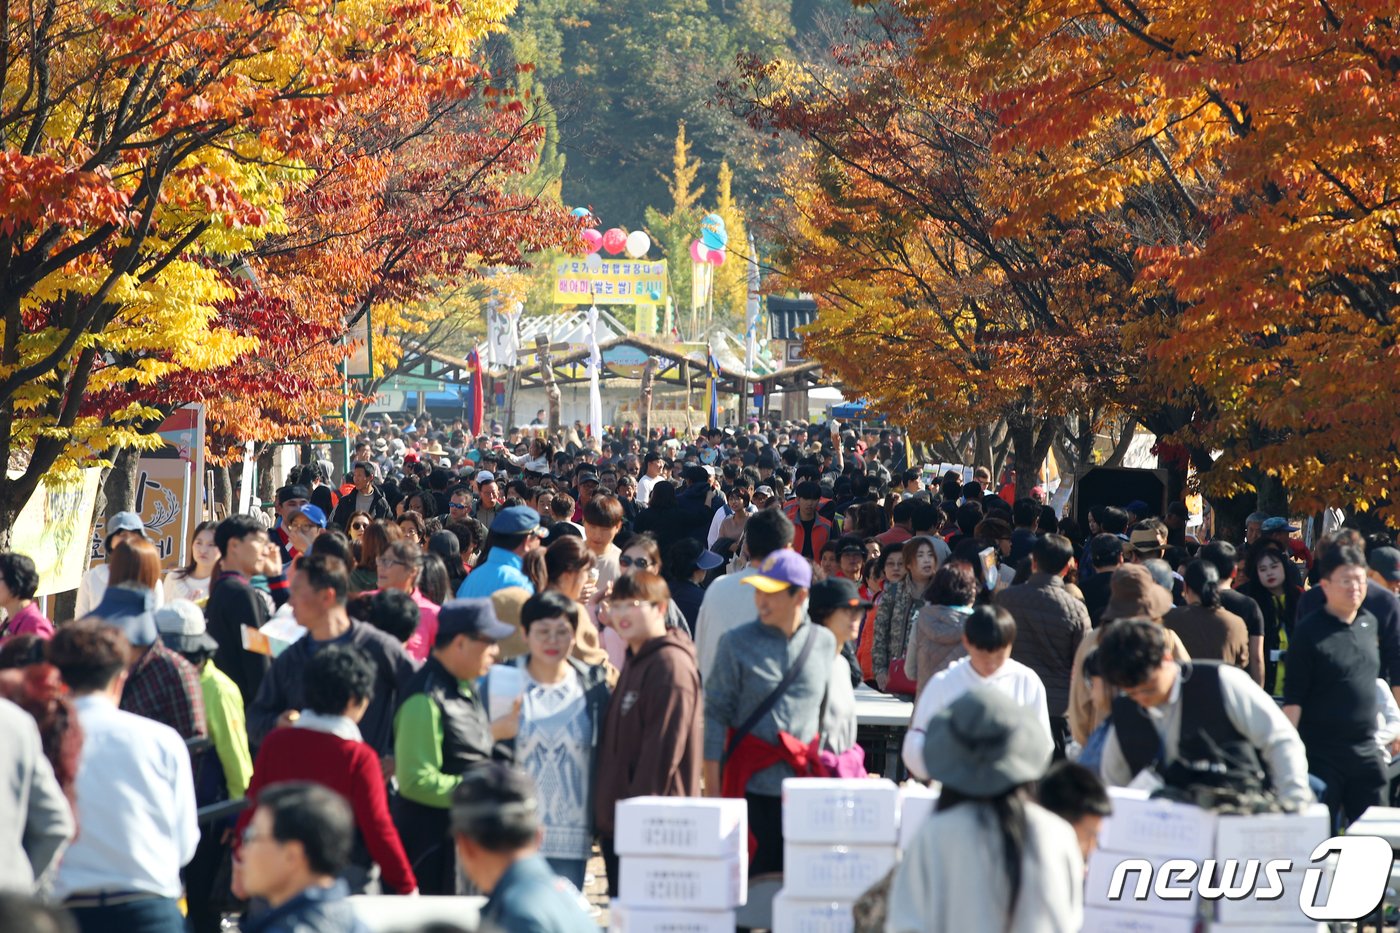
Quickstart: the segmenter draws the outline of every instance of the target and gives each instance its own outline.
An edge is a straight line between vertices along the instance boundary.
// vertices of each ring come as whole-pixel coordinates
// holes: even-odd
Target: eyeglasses
[[[356,522],[358,523],[353,523],[350,527],[352,531],[356,530],[363,531],[368,529],[368,523],[360,522]]]
[[[647,605],[647,601],[640,599],[632,599],[628,600],[611,600],[605,601],[610,609],[622,608],[626,607],[637,608]]]
[[[623,555],[618,561],[620,566],[626,568],[636,567],[637,569],[644,570],[648,569],[653,563],[647,558],[633,558]]]
[[[376,559],[376,566],[382,568],[394,566],[398,566],[407,568],[408,565],[402,562],[391,559],[391,558],[380,557]]]
[[[530,631],[529,636],[544,642],[568,642],[573,640],[575,632],[570,628],[565,626],[547,629],[535,625]]]
[[[265,839],[270,839],[275,842],[275,837],[267,836],[259,832],[250,824],[243,832],[241,838],[243,844],[246,845]]]

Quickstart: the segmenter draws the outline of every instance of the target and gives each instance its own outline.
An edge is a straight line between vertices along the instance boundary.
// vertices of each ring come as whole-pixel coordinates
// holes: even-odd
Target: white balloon
[[[596,252],[588,255],[585,260],[585,266],[590,273],[596,273],[600,271],[602,267],[602,257]]]
[[[644,231],[636,230],[628,234],[626,239],[625,250],[627,257],[634,259],[639,259],[647,255],[651,247],[651,240]]]

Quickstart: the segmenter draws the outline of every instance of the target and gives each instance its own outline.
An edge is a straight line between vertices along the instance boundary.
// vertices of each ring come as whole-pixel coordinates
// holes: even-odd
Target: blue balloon
[[[702,220],[701,226],[702,230],[713,229],[719,232],[725,232],[725,223],[722,217],[716,213],[712,213],[705,216]]]
[[[722,251],[726,248],[728,240],[727,233],[723,230],[716,231],[708,228],[702,230],[700,239],[703,245],[710,250]]]
[[[571,216],[578,218],[591,216],[591,212],[585,207],[576,207],[571,212]]]

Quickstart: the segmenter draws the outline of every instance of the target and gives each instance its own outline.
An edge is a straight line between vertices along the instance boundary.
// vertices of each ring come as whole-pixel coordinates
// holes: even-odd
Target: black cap
[[[857,587],[851,580],[841,577],[830,577],[819,582],[813,583],[809,590],[808,601],[809,613],[820,613],[842,608],[868,608],[874,604],[862,598]]]
[[[849,540],[841,543],[838,551],[838,555],[843,555],[847,553],[858,553],[864,555],[866,550],[862,542],[854,540]]]
[[[500,621],[496,615],[492,601],[488,599],[452,599],[443,604],[439,612],[439,637],[453,638],[461,634],[471,638],[490,641],[499,641],[515,633],[515,627]]]

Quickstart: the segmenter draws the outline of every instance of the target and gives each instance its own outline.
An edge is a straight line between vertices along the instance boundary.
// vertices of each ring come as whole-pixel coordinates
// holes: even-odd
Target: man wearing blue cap
[[[454,852],[449,815],[453,794],[470,768],[492,758],[495,743],[515,737],[519,722],[519,701],[511,713],[491,724],[476,686],[498,657],[497,643],[515,632],[514,627],[498,620],[490,599],[457,599],[446,602],[439,612],[439,626],[431,654],[406,687],[405,698],[395,718],[395,768],[400,794],[393,804],[394,819],[423,895],[452,895],[457,893]]]
[[[750,867],[750,875],[783,870],[781,787],[784,778],[805,775],[805,762],[799,762],[795,753],[806,748],[819,736],[821,703],[826,694],[837,644],[831,630],[811,623],[804,608],[812,580],[812,565],[790,547],[770,553],[744,583],[753,587],[757,619],[727,632],[720,640],[705,688],[704,780],[706,795],[747,798],[750,829],[759,845]]]
[[[73,618],[79,619],[91,614],[100,602],[107,589],[110,576],[110,569],[105,562],[88,570],[81,579]],[[118,545],[131,538],[148,537],[141,516],[134,512],[124,511],[114,515],[106,521],[104,528],[106,535],[104,543],[104,553],[109,556]],[[155,606],[164,604],[163,581],[157,581],[155,588]]]
[[[521,587],[533,595],[534,585],[522,570],[524,556],[539,546],[544,531],[538,512],[526,506],[512,506],[500,510],[490,524],[488,536],[484,545],[485,557],[482,563],[468,575],[457,592],[458,598],[487,599],[497,591],[510,587]]]

